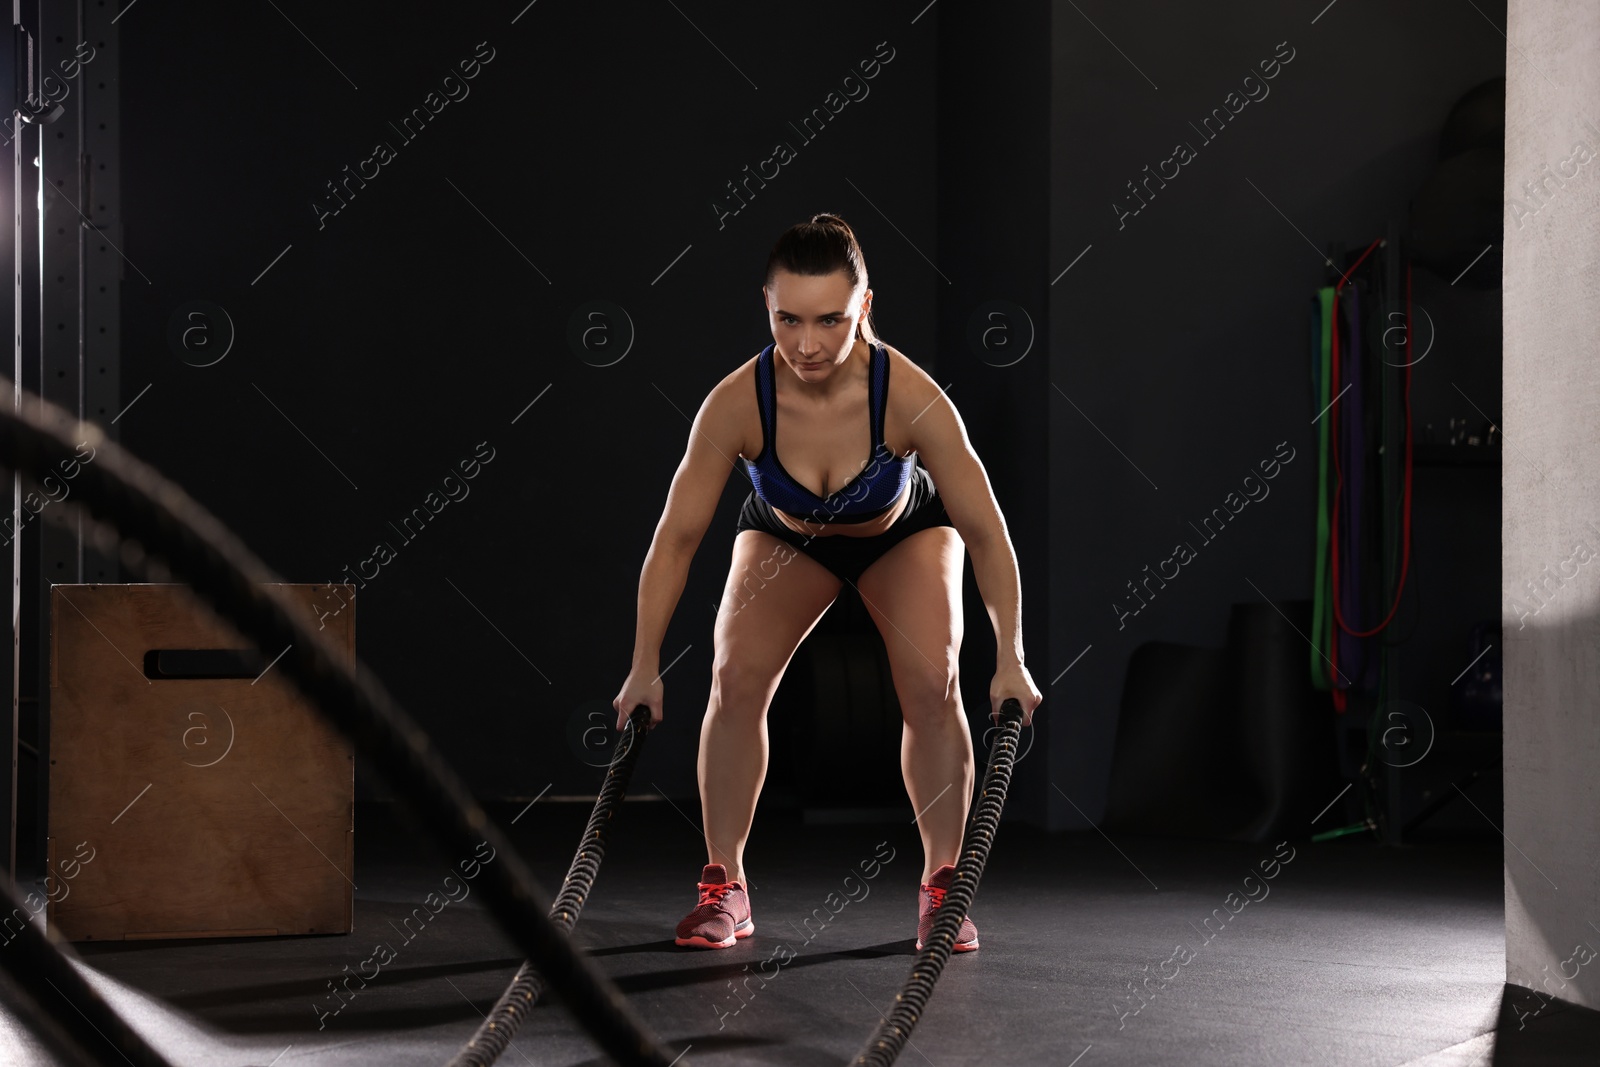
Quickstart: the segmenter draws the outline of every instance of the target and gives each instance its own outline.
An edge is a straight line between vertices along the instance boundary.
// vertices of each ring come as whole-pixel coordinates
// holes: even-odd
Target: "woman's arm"
[[[902,358],[895,370],[906,369],[899,377],[901,384],[912,378],[896,407],[918,412],[908,424],[908,446],[916,450],[930,473],[954,525],[969,550],[977,583],[995,632],[997,648],[996,678],[991,688],[992,712],[996,714],[1002,701],[1014,696],[1023,707],[1026,722],[1031,722],[1033,709],[1043,700],[1026,669],[1021,624],[1020,575],[1004,517],[995,498],[985,468],[974,451],[957,410],[936,383],[910,361]]]
[[[743,444],[740,414],[729,388],[737,376],[731,375],[709,393],[693,421],[686,449],[674,476],[641,571],[637,601],[636,632],[629,675],[613,704],[617,711],[619,730],[637,704],[650,705],[653,723],[662,719],[659,667],[661,642],[686,582],[689,567],[712,517]]]

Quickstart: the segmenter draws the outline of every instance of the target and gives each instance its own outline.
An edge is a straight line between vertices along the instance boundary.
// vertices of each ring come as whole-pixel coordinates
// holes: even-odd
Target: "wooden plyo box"
[[[270,664],[282,650],[258,650],[180,584],[86,584],[51,586],[47,922],[68,940],[249,936],[351,932],[353,881],[353,750]],[[302,606],[314,630],[321,623],[348,662],[354,662],[354,588],[348,585],[284,584],[275,587]],[[235,656],[186,650],[246,650],[254,662]]]

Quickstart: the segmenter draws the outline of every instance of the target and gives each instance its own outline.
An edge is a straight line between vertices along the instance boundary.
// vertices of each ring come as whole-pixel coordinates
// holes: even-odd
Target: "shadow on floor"
[[[1504,988],[1496,1030],[1492,1067],[1542,1067],[1600,1062],[1600,1011],[1564,1002],[1521,986],[1507,983]]]
[[[613,981],[626,993],[634,994],[659,989],[736,979],[748,972],[749,960],[742,958],[737,962],[680,968],[613,977]],[[797,956],[780,965],[787,970],[801,969],[833,961],[871,959],[893,956],[915,957],[915,939],[907,938],[854,949],[842,949]],[[590,951],[591,956],[648,952],[671,952],[682,956],[686,951],[668,940],[637,945],[613,947]]]

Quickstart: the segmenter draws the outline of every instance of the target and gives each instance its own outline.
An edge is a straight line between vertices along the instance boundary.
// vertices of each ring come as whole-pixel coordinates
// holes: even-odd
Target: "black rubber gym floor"
[[[952,959],[901,1063],[950,1067],[991,1062],[1063,1065],[1364,1065],[1449,1067],[1600,1062],[1600,1014],[1552,1002],[1520,1029],[1504,981],[1502,846],[1498,838],[1382,847],[1363,839],[1261,845],[1043,832],[1007,823],[999,835],[972,911],[984,947]],[[694,1064],[843,1064],[857,1051],[904,980],[912,960],[921,851],[910,823],[807,826],[794,814],[759,812],[747,859],[756,934],[729,951],[684,950],[672,945],[672,926],[692,905],[703,855],[695,806],[642,798],[627,803],[576,935],[669,1046]],[[383,805],[357,809],[356,932],[350,936],[79,944],[97,987],[177,1065],[442,1065],[492,1006],[521,959],[471,895],[438,905],[448,869]],[[564,874],[589,805],[540,801],[509,828],[548,891]],[[574,1065],[604,1062],[554,997],[538,1007],[501,1064]],[[11,1016],[0,1018],[0,1063],[48,1063]],[[329,985],[375,968],[340,996]],[[492,812],[506,827],[521,805]]]

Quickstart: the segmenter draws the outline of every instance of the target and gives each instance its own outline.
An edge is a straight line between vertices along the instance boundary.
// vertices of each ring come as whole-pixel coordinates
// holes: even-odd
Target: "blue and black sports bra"
[[[869,404],[872,455],[862,472],[824,500],[800,484],[782,466],[775,453],[776,406],[773,343],[764,348],[756,360],[756,389],[764,442],[762,451],[755,460],[745,459],[756,496],[772,507],[808,521],[854,523],[866,521],[888,511],[902,494],[915,466],[915,456],[900,458],[883,442],[883,424],[888,382],[889,356],[879,341],[870,345]]]

